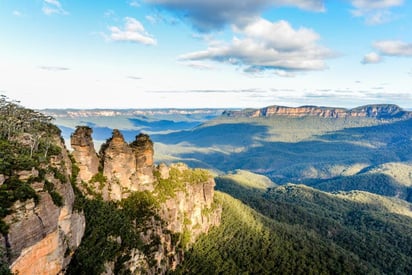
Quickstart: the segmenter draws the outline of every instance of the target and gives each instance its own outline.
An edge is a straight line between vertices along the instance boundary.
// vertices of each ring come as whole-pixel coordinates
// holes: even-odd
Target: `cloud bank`
[[[234,36],[231,42],[219,42],[213,41],[206,50],[189,53],[180,56],[179,59],[183,61],[192,61],[211,60],[216,62],[220,62],[242,67],[245,72],[258,72],[270,70],[279,75],[284,76],[290,76],[290,72],[301,71],[322,70],[326,68],[325,59],[333,57],[332,51],[322,46],[318,45],[319,35],[311,29],[303,28],[295,29],[286,21],[271,22],[262,18],[259,18],[242,28],[234,27],[234,32],[242,37]]]
[[[292,6],[307,10],[316,11],[323,11],[324,7],[323,0],[235,0],[162,0],[147,0],[145,1],[158,7],[173,11],[177,13],[183,18],[188,19],[196,29],[203,32],[207,32],[221,28],[227,24],[234,24],[242,26],[254,18],[259,16],[264,9],[273,6]]]

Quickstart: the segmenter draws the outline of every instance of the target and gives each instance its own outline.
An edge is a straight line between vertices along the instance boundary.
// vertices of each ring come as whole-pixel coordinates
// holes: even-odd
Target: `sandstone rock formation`
[[[207,171],[199,169],[192,170],[183,164],[175,164],[169,167],[162,163],[154,168],[153,157],[153,144],[148,135],[142,134],[138,135],[132,143],[127,144],[123,136],[118,130],[114,130],[112,136],[102,145],[99,155],[101,165],[100,172],[93,176],[88,175],[84,178],[79,174],[78,184],[83,185],[82,191],[89,197],[101,196],[106,201],[120,201],[127,198],[136,191],[141,192],[150,192],[157,202],[157,214],[148,220],[141,221],[146,229],[139,236],[145,245],[151,247],[150,252],[142,251],[137,248],[127,252],[127,261],[123,263],[122,269],[128,272],[137,273],[143,271],[148,274],[164,274],[167,270],[175,268],[183,259],[183,252],[186,247],[195,241],[200,234],[208,232],[210,228],[220,224],[221,208],[214,203],[214,181]],[[87,129],[77,128],[76,133],[71,136],[78,140],[87,140],[91,130]],[[79,156],[86,160],[91,158],[76,152],[80,147],[74,147],[73,155],[76,161],[85,164]],[[105,262],[106,274],[114,274],[115,264],[115,258],[112,262]],[[120,244],[123,240],[119,235],[116,240]],[[84,171],[92,171],[87,166]],[[77,144],[78,142],[72,140],[72,144]],[[93,155],[92,149],[88,151]]]
[[[154,180],[153,173],[153,143],[147,135],[139,134],[136,138],[130,145],[125,141],[123,136],[118,130],[114,130],[112,136],[102,146],[99,153],[99,158],[95,153],[94,148],[89,147],[94,145],[91,136],[92,129],[84,126],[78,127],[72,137],[71,143],[73,148],[73,157],[79,165],[80,170],[79,177],[79,188],[88,196],[95,194],[101,195],[106,200],[113,200],[117,201],[128,197],[131,192],[138,191],[153,190],[153,184]],[[101,165],[100,172],[98,168],[98,162]],[[86,191],[91,189],[93,192]]]
[[[75,132],[71,136],[71,146],[73,149],[73,155],[80,170],[79,173],[79,177],[86,182],[90,180],[98,171],[99,164],[99,160],[94,147],[92,136],[92,129],[89,127],[77,127]]]
[[[71,162],[64,146],[59,137],[55,137],[54,141],[61,149],[61,154],[51,157],[50,164],[43,169],[47,172],[44,179],[40,179],[30,184],[39,196],[38,203],[32,199],[21,202],[16,200],[11,209],[11,214],[5,217],[4,221],[10,226],[7,234],[0,238],[3,251],[7,251],[7,256],[12,272],[20,274],[57,274],[63,272],[70,261],[71,257],[75,250],[80,244],[85,228],[85,222],[84,215],[74,210],[73,206],[75,197],[69,178],[71,171]],[[39,170],[33,169],[26,171],[18,171],[19,179],[24,182],[33,177],[38,178]],[[62,198],[62,206],[57,205],[45,187],[46,182],[53,185],[55,190]],[[58,177],[54,171],[58,171],[63,176]]]
[[[168,198],[161,205],[160,217],[167,222],[167,228],[173,232],[186,233],[186,234],[190,233],[190,238],[189,243],[194,242],[200,234],[208,232],[211,227],[220,225],[220,221],[221,209],[213,204],[215,182],[212,177],[196,180],[193,183],[184,176],[185,173],[195,174],[197,170],[191,171],[185,164],[179,163],[180,164],[175,164],[168,168],[169,172],[176,173],[178,171],[178,176],[184,184],[184,188],[176,191],[173,197]],[[166,179],[170,179],[169,175]],[[165,174],[164,170],[162,173]]]
[[[136,160],[136,177],[140,184],[144,185],[148,185],[152,184],[154,180],[153,175],[153,156],[154,154],[153,143],[148,135],[144,134],[139,134],[136,138],[130,145],[134,153]]]
[[[247,109],[239,111],[225,111],[222,115],[230,117],[267,117],[280,116],[297,117],[314,116],[326,118],[337,118],[358,117],[362,117],[382,119],[391,119],[408,118],[412,117],[412,112],[408,112],[395,105],[389,104],[384,104],[380,105],[368,105],[350,109],[325,107],[311,106],[292,107],[276,106],[271,106],[260,109]]]

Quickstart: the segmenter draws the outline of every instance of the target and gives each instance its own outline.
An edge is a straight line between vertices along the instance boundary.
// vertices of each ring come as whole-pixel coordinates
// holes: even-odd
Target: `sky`
[[[240,108],[276,105],[294,106],[311,105],[345,107],[349,108],[367,104],[396,104],[404,108],[412,108],[412,1],[406,0],[104,0],[95,1],[75,0],[0,0],[0,93],[28,107],[37,109],[52,108]]]

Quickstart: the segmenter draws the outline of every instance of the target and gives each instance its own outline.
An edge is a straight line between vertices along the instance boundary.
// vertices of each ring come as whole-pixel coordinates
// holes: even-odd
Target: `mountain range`
[[[3,99],[0,103],[0,207],[1,220],[0,273],[73,274],[367,274],[411,274],[412,255],[412,117],[410,112],[393,105],[371,105],[350,109],[309,106],[295,107],[272,106],[260,109],[227,110],[46,110],[47,116]],[[55,127],[48,115],[55,115]]]

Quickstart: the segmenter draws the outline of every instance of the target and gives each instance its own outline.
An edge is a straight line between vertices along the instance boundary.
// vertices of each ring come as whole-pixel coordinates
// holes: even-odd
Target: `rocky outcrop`
[[[101,160],[103,167],[103,175],[108,179],[103,189],[103,198],[107,200],[120,200],[128,196],[128,193],[139,190],[139,183],[135,180],[136,168],[136,159],[132,149],[125,141],[122,135],[118,130],[114,130],[111,138],[106,143],[102,145],[102,149],[100,150]]]
[[[388,104],[384,104],[380,105],[368,105],[359,107],[349,110],[350,117],[368,117],[380,119],[385,119],[404,118],[408,118],[412,117],[412,112],[405,111],[396,105]]]
[[[73,149],[73,155],[80,170],[79,173],[79,177],[86,182],[90,180],[94,175],[98,173],[99,161],[98,157],[95,150],[92,137],[92,129],[89,127],[77,127],[75,132],[71,136],[71,146]]]
[[[158,274],[164,274],[171,270],[175,269],[177,265],[183,261],[184,257],[184,252],[201,234],[206,233],[214,226],[219,226],[222,208],[214,202],[214,189],[215,183],[213,179],[206,171],[199,169],[190,169],[184,164],[174,164],[169,167],[163,164],[156,167],[154,174],[156,175],[155,188],[152,193],[158,203],[156,214],[145,221],[146,229],[140,236],[143,243],[150,248],[145,251],[134,249],[128,253],[129,260],[123,264],[123,270],[133,273]],[[114,267],[113,263],[107,263],[105,274],[114,274]]]
[[[389,119],[412,118],[412,112],[405,111],[396,105],[386,104],[380,105],[367,105],[351,109],[311,106],[292,107],[276,106],[271,106],[260,109],[247,109],[239,111],[226,111],[221,115],[231,117],[247,117],[251,118],[258,117],[272,117],[276,116],[299,117],[313,116],[325,118],[336,118],[361,117],[383,119]]]
[[[73,156],[77,163],[81,164],[80,171],[87,171],[80,174],[78,179],[79,187],[87,196],[101,195],[104,200],[113,200],[118,201],[129,196],[131,192],[149,190],[153,190],[153,184],[154,180],[153,173],[153,143],[147,135],[141,134],[136,136],[136,140],[129,145],[124,139],[123,135],[118,130],[114,130],[111,137],[102,146],[99,153],[99,158],[95,153],[94,148],[89,150],[84,150],[85,146],[73,146],[79,143],[78,141],[87,141],[88,146],[92,146],[93,142],[90,139],[90,134],[92,130],[88,127],[78,127],[72,136]],[[100,172],[97,168],[96,163],[100,163]]]
[[[46,172],[43,178],[39,177],[40,171],[35,169],[17,172],[20,181],[25,182],[37,178],[30,184],[38,196],[38,200],[30,199],[23,202],[17,200],[11,207],[11,214],[5,217],[4,221],[9,225],[8,233],[1,238],[3,249],[7,252],[7,256],[12,272],[20,274],[55,274],[63,272],[70,261],[75,250],[80,244],[85,228],[85,222],[84,215],[74,210],[73,206],[75,197],[69,178],[71,171],[71,163],[65,147],[59,137],[55,137],[54,142],[61,150],[60,154],[52,157],[49,164],[41,169]],[[54,195],[61,198],[61,204],[56,202],[46,185],[53,186]]]
[[[120,255],[128,259],[119,268],[125,272],[153,274],[163,274],[172,269],[183,260],[184,249],[196,240],[200,234],[209,232],[210,228],[220,224],[221,207],[214,203],[214,189],[215,183],[212,176],[206,170],[196,169],[192,170],[183,164],[175,164],[169,167],[164,164],[154,167],[153,157],[154,153],[153,144],[148,135],[142,134],[138,135],[134,141],[129,144],[125,141],[123,136],[118,130],[114,130],[112,136],[102,146],[99,153],[100,171],[90,179],[79,176],[78,183],[83,186],[81,190],[89,197],[96,197],[100,196],[107,201],[121,201],[121,203],[133,198],[132,194],[148,192],[154,198],[156,206],[155,214],[147,219],[139,221],[143,224],[134,224],[139,230],[144,229],[140,234],[140,238],[146,248],[145,250],[140,250],[136,247]],[[77,129],[73,136],[77,139],[84,140],[88,138],[80,135],[88,135],[91,131],[87,129],[81,130]],[[105,264],[105,274],[114,274],[116,259]],[[122,241],[122,236],[109,236],[121,245]],[[78,153],[72,153],[77,162],[82,161],[77,159]],[[80,147],[74,147],[74,152]],[[90,171],[87,167],[85,170]]]
[[[142,185],[150,186],[154,181],[153,174],[153,165],[154,163],[153,158],[154,154],[153,143],[148,135],[144,134],[139,134],[136,138],[130,145],[134,153],[136,162],[136,178],[138,182]]]
[[[167,199],[161,205],[160,217],[167,222],[167,227],[170,231],[185,234],[190,237],[187,241],[190,243],[194,242],[200,234],[208,232],[211,227],[220,225],[220,219],[221,209],[214,204],[214,189],[215,183],[213,178],[205,176],[203,179],[201,174],[195,172],[203,173],[199,170],[192,171],[184,164],[180,163],[167,168],[161,167],[163,175],[169,175],[166,179],[170,179],[170,174],[176,174],[184,184],[182,190],[176,190],[175,195]],[[190,174],[192,178],[186,177],[185,174]],[[167,173],[163,170],[169,170]],[[194,178],[199,177],[198,180]]]

